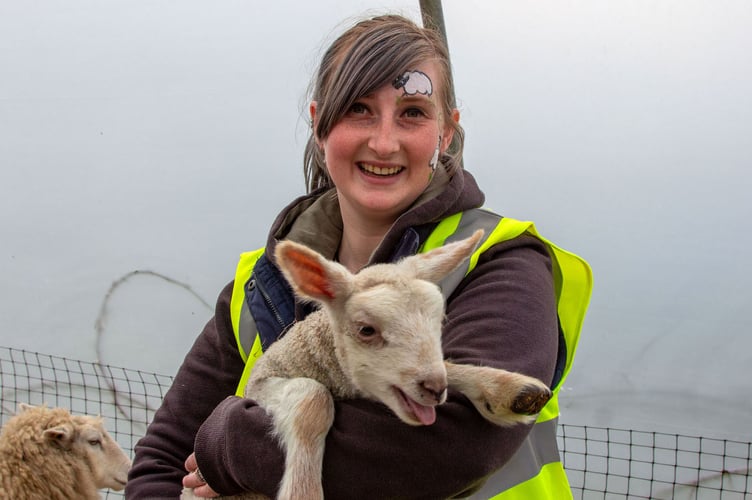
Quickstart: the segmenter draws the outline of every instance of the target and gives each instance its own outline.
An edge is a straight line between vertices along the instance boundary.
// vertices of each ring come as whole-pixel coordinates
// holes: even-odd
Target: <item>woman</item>
[[[443,243],[477,227],[486,227],[489,240],[468,274],[442,286],[448,299],[443,344],[446,357],[456,362],[492,366],[525,373],[558,387],[574,347],[567,348],[560,333],[557,305],[558,282],[551,270],[562,271],[554,247],[536,236],[529,225],[501,236],[502,218],[478,209],[485,200],[473,177],[461,167],[463,134],[457,109],[453,109],[448,53],[439,36],[400,16],[379,16],[359,22],[335,40],[323,57],[314,82],[310,110],[312,129],[304,160],[308,194],[293,201],[273,222],[266,248],[243,257],[235,279],[220,293],[215,315],[193,345],[146,434],[139,442],[126,493],[127,498],[178,497],[182,484],[207,497],[253,491],[275,496],[285,460],[274,438],[269,435],[270,418],[251,400],[234,396],[260,352],[311,309],[295,300],[272,260],[274,245],[283,238],[301,242],[355,271],[373,263],[391,261]],[[530,426],[500,428],[487,423],[463,396],[454,392],[439,409],[436,424],[418,428],[403,424],[379,404],[361,399],[337,402],[335,421],[326,441],[323,477],[326,498],[447,498],[467,495],[485,485],[496,493],[516,494],[521,486],[553,489],[552,498],[565,498],[570,493],[557,456],[543,458],[556,466],[552,473],[538,463],[520,473],[520,447],[537,448]],[[555,408],[543,437],[544,448],[555,450]],[[540,476],[553,477],[539,486]],[[584,313],[587,299],[578,308]]]

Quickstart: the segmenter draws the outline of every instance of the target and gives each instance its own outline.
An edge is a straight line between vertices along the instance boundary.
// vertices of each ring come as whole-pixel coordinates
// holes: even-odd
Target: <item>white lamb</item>
[[[20,404],[19,413],[7,421],[0,434],[0,498],[19,500],[90,500],[101,499],[98,490],[102,488],[122,490],[125,486],[131,461],[105,429],[100,417],[71,415],[67,409]]]
[[[430,425],[436,420],[436,406],[446,401],[448,385],[463,392],[485,418],[499,425],[531,422],[550,397],[549,387],[536,379],[498,369],[454,364],[443,360],[441,341],[444,301],[437,283],[471,255],[483,233],[479,230],[471,238],[403,259],[395,264],[374,265],[352,275],[344,266],[328,260],[307,247],[288,241],[280,242],[275,253],[277,263],[299,297],[319,303],[322,308],[295,325],[256,362],[244,394],[257,401],[274,419],[274,431],[286,452],[286,467],[277,497],[285,500],[322,499],[321,471],[326,437],[334,418],[334,399],[367,398],[382,402],[409,425]],[[196,498],[190,489],[184,489],[182,499]],[[236,498],[257,499],[266,497],[254,494],[246,494]]]

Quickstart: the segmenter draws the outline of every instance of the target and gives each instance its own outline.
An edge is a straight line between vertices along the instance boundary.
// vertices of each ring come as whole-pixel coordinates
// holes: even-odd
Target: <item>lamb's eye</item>
[[[361,326],[359,329],[359,334],[364,337],[369,337],[373,336],[376,332],[375,328],[371,326]]]

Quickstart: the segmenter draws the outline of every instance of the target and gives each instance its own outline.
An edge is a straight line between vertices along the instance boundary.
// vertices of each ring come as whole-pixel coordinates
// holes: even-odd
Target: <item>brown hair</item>
[[[312,83],[311,100],[317,102],[316,129],[312,131],[305,148],[304,161],[304,173],[308,192],[324,187],[334,187],[325,167],[323,154],[316,142],[316,137],[324,140],[354,102],[395,79],[404,72],[428,60],[435,60],[439,68],[442,93],[439,97],[443,118],[454,130],[454,140],[440,159],[450,175],[461,166],[464,131],[452,118],[453,98],[454,94],[448,50],[440,34],[436,30],[418,27],[413,21],[399,15],[383,15],[360,21],[337,38],[325,53]]]

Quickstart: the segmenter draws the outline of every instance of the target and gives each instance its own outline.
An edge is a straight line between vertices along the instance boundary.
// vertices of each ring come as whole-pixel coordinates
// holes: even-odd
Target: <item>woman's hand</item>
[[[198,467],[194,453],[192,453],[186,460],[184,464],[185,468],[189,473],[183,478],[182,483],[185,488],[192,488],[194,496],[206,498],[214,498],[220,496],[206,482],[198,469]]]

